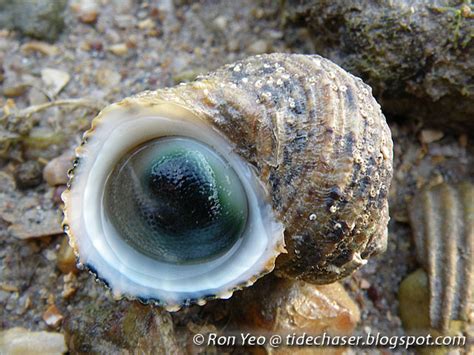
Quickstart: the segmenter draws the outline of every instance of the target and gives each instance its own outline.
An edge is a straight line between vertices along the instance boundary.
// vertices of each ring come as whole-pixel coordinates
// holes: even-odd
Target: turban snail
[[[64,206],[64,228],[81,263],[111,288],[115,296],[157,303],[172,311],[190,303],[204,304],[208,299],[230,297],[234,291],[253,284],[260,277],[275,269],[277,275],[317,283],[328,283],[347,275],[365,263],[368,257],[385,249],[388,218],[387,196],[392,173],[392,144],[390,132],[383,115],[368,86],[333,63],[318,56],[282,54],[258,55],[226,66],[193,82],[170,88],[144,92],[107,107],[95,119],[78,147],[67,190],[63,194]]]

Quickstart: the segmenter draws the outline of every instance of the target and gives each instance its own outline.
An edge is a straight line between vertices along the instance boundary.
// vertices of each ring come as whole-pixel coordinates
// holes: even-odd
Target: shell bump
[[[328,283],[348,275],[386,247],[388,212],[387,196],[392,174],[392,140],[386,121],[368,86],[333,63],[319,56],[272,54],[252,57],[223,67],[193,82],[170,88],[144,92],[107,107],[93,120],[91,129],[85,133],[82,145],[76,149],[76,161],[70,174],[69,189],[64,192],[64,226],[79,260],[110,286],[116,296],[157,302],[172,310],[189,303],[203,304],[208,299],[230,297],[234,291],[253,284],[260,277],[276,268],[277,275],[319,284]]]

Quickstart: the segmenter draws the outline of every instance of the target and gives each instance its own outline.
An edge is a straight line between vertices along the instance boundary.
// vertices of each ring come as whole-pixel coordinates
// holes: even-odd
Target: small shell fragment
[[[70,75],[66,72],[57,69],[49,68],[44,68],[41,72],[41,77],[44,83],[47,87],[51,96],[55,96],[67,85],[70,80]]]
[[[64,317],[63,316],[60,312],[58,308],[53,304],[48,307],[45,312],[44,312],[42,317],[46,324],[51,327],[54,328],[58,327],[61,323]]]

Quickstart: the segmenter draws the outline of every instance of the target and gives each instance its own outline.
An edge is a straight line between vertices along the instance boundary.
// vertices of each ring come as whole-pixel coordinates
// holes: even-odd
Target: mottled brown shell
[[[277,260],[277,274],[314,283],[328,283],[348,275],[363,264],[372,255],[385,250],[389,216],[387,198],[392,172],[392,143],[390,131],[383,115],[368,86],[330,61],[317,56],[281,54],[257,55],[224,67],[191,83],[168,89],[143,93],[126,100],[146,105],[168,101],[184,107],[216,128],[235,144],[236,152],[253,165],[272,199],[271,203],[277,216],[284,223],[287,254],[282,254]]]
[[[474,306],[474,261],[473,257],[474,245],[474,184],[465,182],[457,185],[441,184],[423,191],[416,195],[410,209],[410,217],[417,253],[418,260],[427,272],[429,281],[430,295],[430,319],[432,327],[444,330],[448,328],[450,320],[467,320],[469,314]]]

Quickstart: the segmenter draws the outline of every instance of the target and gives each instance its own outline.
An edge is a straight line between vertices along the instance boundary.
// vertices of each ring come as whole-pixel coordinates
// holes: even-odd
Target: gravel
[[[58,332],[66,335],[67,346],[76,345],[83,329],[76,324],[88,324],[91,313],[86,312],[90,305],[108,311],[134,309],[132,303],[123,300],[118,308],[109,291],[85,271],[77,272],[70,267],[58,269],[55,255],[61,250],[61,257],[65,253],[58,204],[58,187],[49,186],[44,180],[22,186],[15,177],[25,164],[38,164],[42,167],[54,158],[71,151],[80,141],[82,133],[102,106],[141,91],[170,86],[254,53],[269,52],[307,52],[307,32],[299,30],[288,35],[281,33],[278,2],[249,0],[217,3],[210,1],[189,4],[185,1],[140,2],[113,0],[97,1],[94,18],[80,9],[82,1],[68,4],[64,13],[65,28],[55,43],[38,42],[17,32],[0,30],[0,61],[4,95],[0,97],[1,116],[0,127],[0,283],[0,328],[24,327],[34,331],[50,330],[49,322],[58,328]],[[356,330],[358,334],[380,332],[385,335],[405,334],[400,322],[397,296],[399,284],[406,275],[417,269],[406,206],[419,188],[442,181],[457,181],[474,177],[473,151],[467,135],[454,135],[437,127],[437,133],[422,131],[423,127],[407,121],[394,122],[388,117],[394,140],[394,178],[390,194],[391,221],[389,227],[389,241],[386,253],[371,260],[366,266],[344,281],[344,285],[361,309],[361,320]],[[171,315],[180,348],[186,349],[190,334],[198,330],[222,328],[231,317],[230,301],[214,301],[203,307],[193,306]],[[62,85],[49,86],[41,79],[48,67],[61,72]],[[5,95],[5,88],[25,86],[13,95]],[[44,315],[48,310],[57,317],[61,316],[62,325]],[[109,349],[110,339],[103,339],[102,349],[116,350],[117,342]],[[51,185],[62,184],[62,179],[47,179]],[[61,104],[41,106],[52,100]],[[153,315],[159,321],[163,315]],[[66,329],[63,324],[75,325]],[[99,312],[93,320],[102,317]]]

